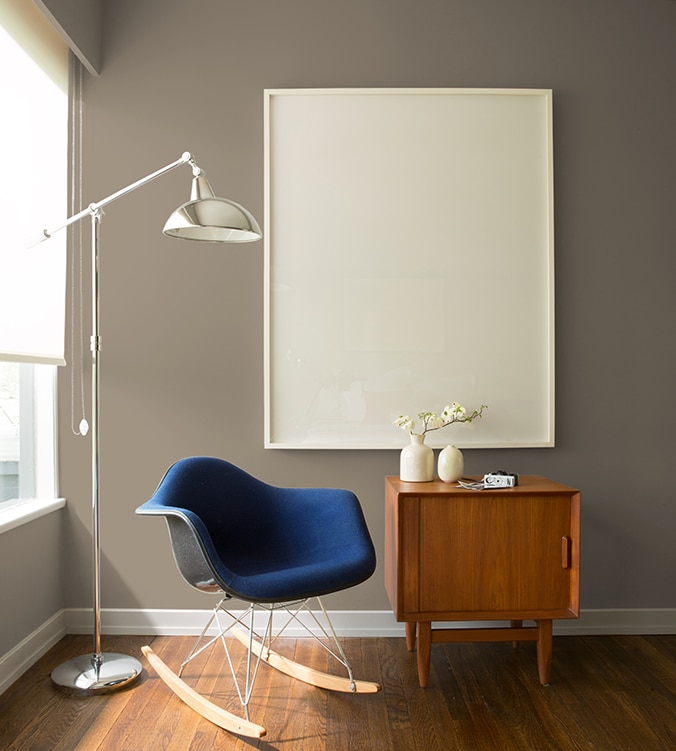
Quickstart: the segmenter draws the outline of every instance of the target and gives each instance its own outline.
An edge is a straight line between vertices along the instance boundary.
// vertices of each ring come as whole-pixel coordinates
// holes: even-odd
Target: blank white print
[[[378,90],[266,90],[266,320],[265,445],[270,448],[400,448],[406,438],[391,422],[398,414],[440,409],[453,400],[471,408],[488,404],[482,420],[432,433],[426,442],[436,447],[452,442],[461,447],[552,446],[554,437],[553,230],[551,92],[547,90],[382,89]]]

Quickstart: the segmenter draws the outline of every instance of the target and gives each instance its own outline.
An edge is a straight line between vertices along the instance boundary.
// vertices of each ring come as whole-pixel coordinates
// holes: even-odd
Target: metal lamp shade
[[[261,231],[254,217],[243,207],[229,200],[218,198],[210,198],[188,202],[173,212],[165,224],[163,231],[168,236],[206,242],[251,242],[261,238]]]
[[[262,232],[253,215],[242,206],[232,201],[216,197],[203,172],[193,178],[190,201],[173,212],[165,224],[163,231],[168,236],[203,242],[252,242],[261,238]]]

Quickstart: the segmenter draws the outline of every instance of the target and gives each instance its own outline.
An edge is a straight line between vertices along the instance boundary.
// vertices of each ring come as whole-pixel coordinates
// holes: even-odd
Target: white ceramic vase
[[[440,479],[444,482],[450,483],[458,480],[464,474],[464,460],[461,451],[453,445],[449,445],[440,451],[438,459],[438,474]]]
[[[431,482],[434,478],[434,453],[432,449],[424,443],[424,435],[414,434],[410,434],[411,443],[402,449],[400,457],[400,480],[408,482]]]

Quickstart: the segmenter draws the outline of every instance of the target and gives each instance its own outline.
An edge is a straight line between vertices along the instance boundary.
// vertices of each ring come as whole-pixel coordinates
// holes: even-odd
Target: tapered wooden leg
[[[548,685],[552,654],[552,632],[553,620],[537,620],[538,632],[537,649],[539,680],[542,685]]]
[[[405,622],[406,638],[406,644],[408,651],[414,651],[416,644],[416,622]]]
[[[420,687],[427,687],[429,679],[431,651],[431,622],[425,621],[423,622],[418,622],[417,657],[417,663]]]
[[[522,620],[511,620],[509,625],[513,628],[520,628],[524,625]],[[514,650],[518,650],[520,646],[520,641],[512,641],[512,645]]]

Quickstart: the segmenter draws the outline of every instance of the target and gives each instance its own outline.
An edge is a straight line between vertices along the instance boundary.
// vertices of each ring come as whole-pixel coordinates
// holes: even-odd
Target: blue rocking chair
[[[359,693],[379,691],[379,684],[354,679],[351,668],[319,596],[354,586],[368,579],[375,571],[375,552],[357,496],[348,490],[321,488],[281,488],[264,483],[225,460],[208,457],[193,457],[179,460],[167,472],[152,497],[135,511],[140,515],[165,516],[177,567],[185,581],[198,590],[222,595],[210,619],[176,674],[148,647],[143,647],[144,655],[163,681],[195,711],[228,731],[250,737],[262,737],[267,730],[249,719],[249,703],[261,661],[295,678],[326,689]],[[245,718],[240,717],[206,699],[181,679],[182,670],[191,660],[219,640],[224,648]],[[301,627],[346,669],[347,676],[321,672],[296,662],[271,649],[273,644],[290,627]],[[229,649],[235,643],[242,643],[248,650],[243,676],[238,674]],[[228,607],[233,599],[248,604],[244,610],[234,611]],[[283,626],[273,628],[273,614],[282,614]]]

